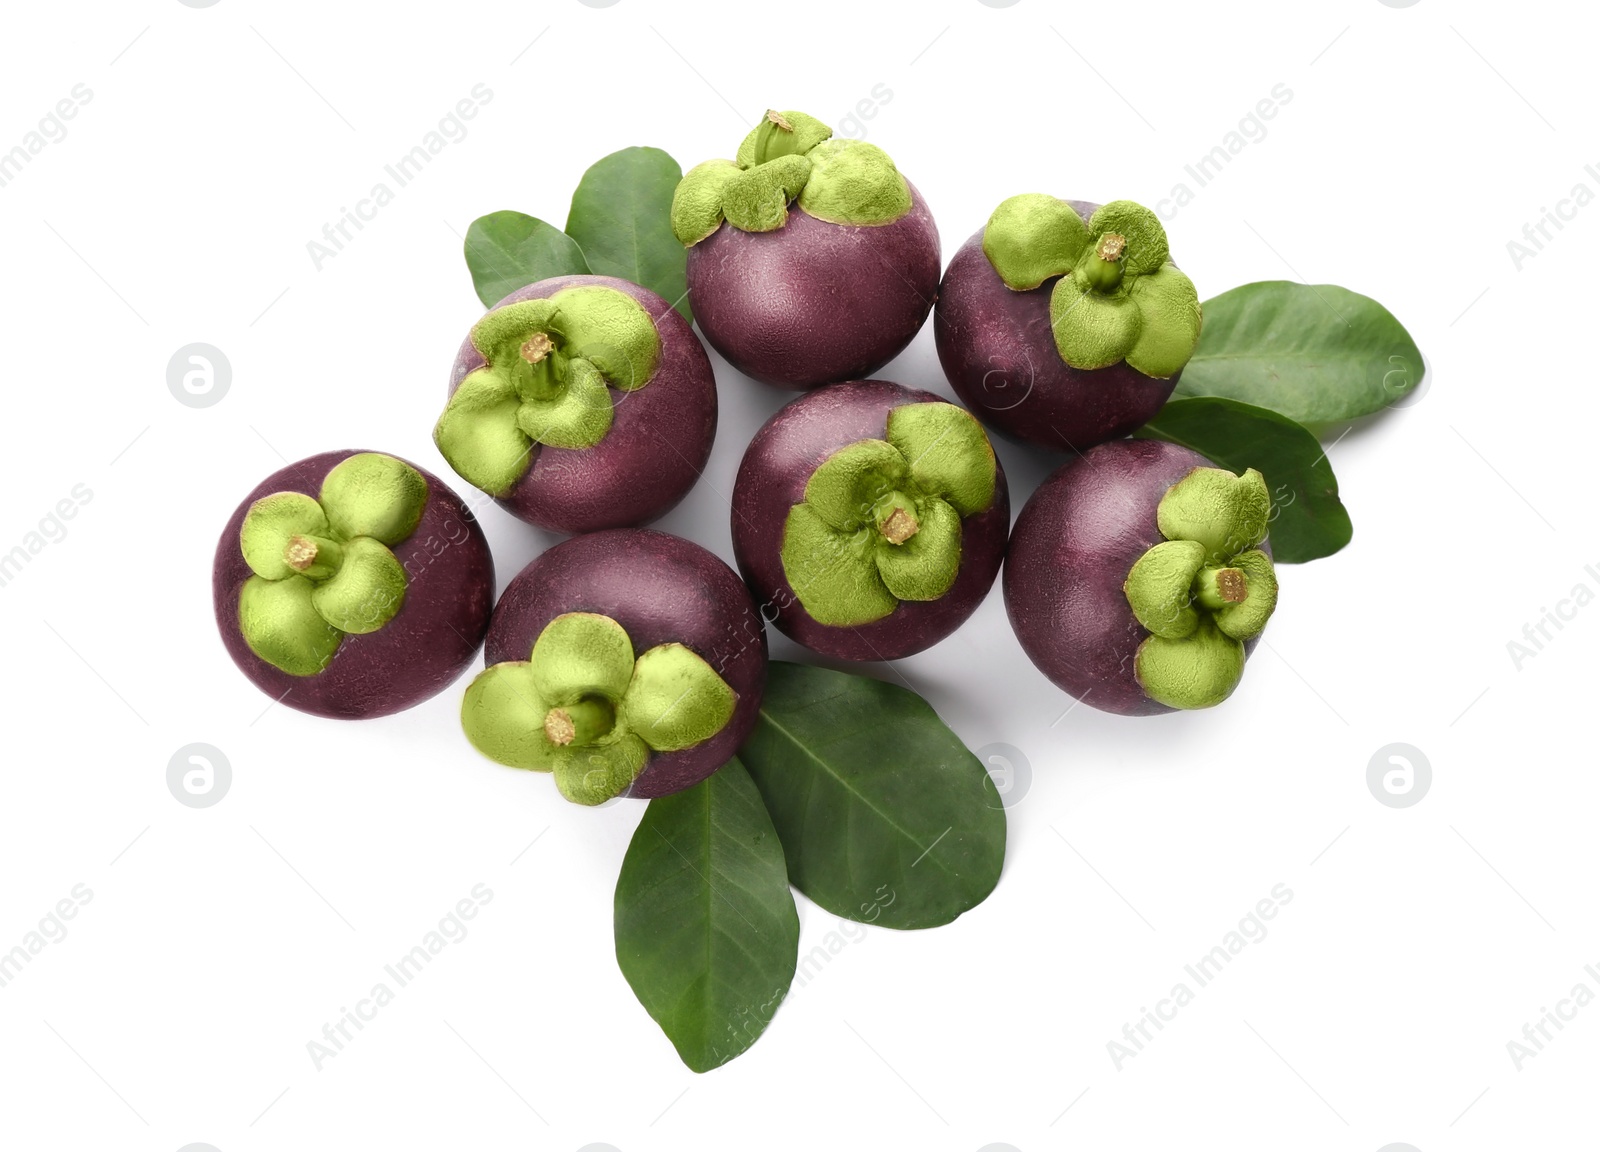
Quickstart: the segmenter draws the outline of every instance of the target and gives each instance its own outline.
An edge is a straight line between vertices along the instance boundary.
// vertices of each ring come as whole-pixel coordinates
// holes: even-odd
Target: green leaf
[[[583,251],[574,239],[546,222],[516,211],[499,211],[479,218],[470,225],[464,245],[465,258],[480,300],[488,308],[518,289],[545,279],[562,275],[587,274],[590,270]]]
[[[839,916],[900,930],[946,924],[984,900],[998,883],[1004,856],[1007,822],[995,788],[985,768],[921,698],[898,686],[828,669],[774,661],[756,728],[739,755],[765,800],[785,849],[791,882],[820,906]]]
[[[674,192],[683,174],[679,165],[667,152],[651,147],[630,147],[602,158],[586,171],[573,195],[567,223],[567,232],[581,247],[592,273],[622,278],[644,286],[675,305],[686,321],[692,321],[686,286],[686,249],[672,231],[671,211]]]
[[[1424,366],[1420,351],[1408,332],[1385,307],[1366,296],[1332,285],[1309,286],[1284,280],[1246,284],[1203,303],[1204,324],[1198,345],[1175,390],[1176,397],[1219,396],[1266,408],[1307,425],[1325,425],[1376,412],[1406,396],[1423,378]]]
[[[615,894],[614,917],[617,961],[634,993],[692,1070],[704,1073],[739,1056],[761,1035],[790,987],[797,964],[799,924],[779,839],[759,794],[737,758],[691,789],[651,801],[625,855]]]
[[[1273,555],[1278,562],[1303,563],[1335,553],[1351,540],[1352,528],[1348,513],[1339,499],[1337,483],[1323,448],[1306,428],[1272,411],[1226,399],[1203,397],[1171,401],[1134,436],[1167,440],[1190,448],[1237,474],[1254,467],[1263,474],[1274,505],[1268,527]]]

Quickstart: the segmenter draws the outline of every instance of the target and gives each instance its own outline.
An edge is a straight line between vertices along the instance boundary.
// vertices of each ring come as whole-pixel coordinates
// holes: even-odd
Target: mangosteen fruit
[[[677,792],[700,782],[733,757],[757,719],[766,677],[766,640],[756,609],[739,577],[717,557],[690,541],[652,530],[618,529],[572,538],[543,553],[510,582],[495,609],[485,646],[486,669],[470,684],[462,704],[462,725],[470,741],[481,753],[506,766],[552,772],[559,793],[573,802],[593,806],[620,795],[649,798]]]
[[[935,343],[945,374],[959,398],[989,426],[1017,440],[1079,451],[1125,436],[1151,419],[1169,398],[1198,341],[1202,313],[1194,283],[1171,262],[1165,230],[1152,211],[1126,199],[1101,205],[1027,193],[1005,200],[955,255],[942,281],[935,320]]]
[[[988,592],[1002,564],[1010,518],[1006,478],[984,430],[968,411],[926,392],[879,379],[836,384],[799,397],[777,412],[754,437],[739,467],[733,494],[732,533],[736,561],[760,603],[761,614],[798,643],[826,655],[848,660],[889,660],[919,652],[949,635],[969,617]]]
[[[434,475],[397,457],[377,452],[337,451],[309,457],[273,473],[245,498],[224,528],[215,553],[213,573],[214,610],[224,645],[240,669],[267,695],[291,707],[317,715],[347,719],[380,716],[406,709],[438,693],[466,668],[484,637],[493,600],[494,570],[486,540],[471,510]]]
[[[707,340],[741,372],[771,385],[800,389],[867,376],[897,355],[919,330],[934,303],[939,281],[940,252],[937,228],[924,200],[880,147],[858,140],[832,138],[832,128],[804,113],[769,111],[738,147],[736,160],[712,159],[689,170],[677,187],[670,214],[674,233],[687,247],[687,283],[692,309]]]
[[[1012,534],[1002,582],[1008,616],[1024,651],[1045,675],[1070,695],[1101,710],[1128,715],[1148,715],[1215,706],[1231,695],[1242,675],[1245,662],[1276,606],[1278,589],[1267,533],[1273,505],[1263,476],[1252,468],[1240,476],[1179,445],[1143,439],[1115,441],[1095,447],[1054,472],[1024,505]]]
[[[690,490],[706,464],[717,425],[717,398],[709,358],[690,327],[667,301],[644,287],[613,277],[581,275],[545,279],[508,295],[477,321],[456,356],[449,386],[449,400],[434,429],[435,443],[457,473],[523,520],[555,532],[576,533],[648,523],[666,513]]]

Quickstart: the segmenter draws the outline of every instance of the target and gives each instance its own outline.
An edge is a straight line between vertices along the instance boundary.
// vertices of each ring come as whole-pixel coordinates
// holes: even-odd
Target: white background
[[[17,545],[79,483],[93,498],[0,594],[7,645],[0,951],[18,943],[78,883],[94,897],[0,994],[0,1145],[32,1149],[582,1148],[1065,1147],[1568,1149],[1592,1134],[1600,1007],[1587,1007],[1518,1071],[1505,1046],[1600,962],[1592,718],[1600,608],[1585,608],[1518,670],[1506,645],[1581,583],[1600,590],[1594,509],[1593,263],[1600,208],[1586,208],[1519,270],[1505,245],[1600,163],[1590,54],[1594,35],[1577,6],[1419,3],[1076,5],[923,2],[892,16],[859,2],[756,5],[475,1],[447,6],[132,0],[7,9],[0,149],[10,148],[80,82],[93,98],[0,194],[7,413],[0,552]],[[620,146],[653,143],[688,164],[727,154],[769,104],[840,121],[880,83],[893,95],[863,125],[928,197],[949,256],[1004,196],[1023,191],[1155,203],[1186,181],[1196,196],[1167,223],[1175,255],[1207,296],[1257,278],[1339,283],[1381,299],[1409,326],[1432,365],[1425,396],[1328,444],[1356,537],[1336,558],[1282,571],[1282,605],[1235,698],[1214,712],[1138,720],[1076,708],[1025,661],[995,591],[964,630],[925,655],[864,671],[915,685],[974,749],[1005,743],[1031,763],[1031,788],[1013,798],[1005,874],[991,899],[947,928],[853,940],[791,997],[750,1053],[705,1077],[687,1072],[619,975],[612,947],[612,886],[641,805],[579,810],[542,780],[473,754],[455,722],[461,685],[396,718],[341,725],[273,707],[227,661],[211,620],[210,565],[216,535],[242,494],[285,461],[341,446],[391,450],[455,480],[429,440],[455,347],[478,313],[459,239],[475,215],[513,207],[560,222],[583,168]],[[743,444],[785,398],[718,364],[722,425],[705,481],[660,525],[730,557],[726,500]],[[494,897],[459,940],[319,1072],[305,1047],[480,882]],[[1119,1071],[1108,1044],[1279,883],[1294,893],[1269,930]],[[494,98],[434,162],[319,272],[305,246],[481,82]],[[234,782],[220,804],[191,810],[167,792],[168,758],[197,740],[225,752]],[[224,350],[233,386],[213,408],[183,407],[166,388],[168,358],[195,340]],[[1423,750],[1434,780],[1420,804],[1393,810],[1367,791],[1368,760],[1392,741]],[[1293,98],[1211,184],[1184,173],[1281,82]],[[492,507],[483,516],[502,584],[553,541]],[[927,328],[883,376],[946,393]],[[1002,444],[1016,508],[1056,461]],[[800,898],[803,952],[825,945],[841,923]]]

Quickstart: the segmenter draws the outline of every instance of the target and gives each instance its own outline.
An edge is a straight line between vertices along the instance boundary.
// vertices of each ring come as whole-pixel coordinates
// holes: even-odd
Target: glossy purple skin
[[[900,353],[920,329],[934,303],[939,286],[940,244],[934,220],[919,192],[911,186],[912,210],[891,224],[872,226],[841,225],[818,220],[791,204],[785,226],[768,233],[743,232],[724,222],[716,233],[688,248],[687,275],[691,303],[703,336],[740,372],[771,385],[799,389],[868,376]]]
[[[955,584],[936,601],[902,601],[888,617],[859,627],[839,627],[819,623],[805,611],[784,575],[781,552],[784,528],[791,507],[804,501],[805,486],[817,467],[840,448],[864,439],[884,439],[888,412],[904,404],[942,401],[941,397],[880,379],[840,383],[796,399],[775,414],[752,440],[738,471],[733,494],[732,532],[735,557],[760,604],[761,614],[798,643],[825,655],[848,660],[892,660],[920,652],[951,634],[974,612],[992,586],[1005,554],[1010,508],[1005,472],[996,458],[995,499],[988,509],[962,520],[961,562]]]
[[[721,559],[692,542],[654,530],[622,529],[576,537],[545,551],[510,582],[495,609],[485,647],[485,664],[527,660],[537,637],[554,617],[570,612],[594,612],[614,618],[627,631],[637,656],[652,647],[676,641],[703,657],[738,695],[734,716],[719,733],[695,747],[668,753],[653,752],[627,795],[647,799],[682,791],[708,777],[734,756],[756,723],[766,680],[767,649],[764,629],[744,584]]]
[[[1049,298],[1059,278],[1049,279],[1035,289],[1020,292],[1007,288],[983,252],[981,228],[958,250],[942,280],[935,320],[935,342],[943,370],[957,395],[983,422],[1011,438],[1062,450],[1087,448],[1127,435],[1154,417],[1170,396],[1180,376],[1162,380],[1146,376],[1124,363],[1093,370],[1074,369],[1062,360],[1053,337]],[[1069,200],[1086,221],[1099,205]]]
[[[498,504],[522,520],[555,532],[578,533],[645,524],[665,514],[688,493],[706,466],[717,426],[717,397],[710,362],[697,336],[676,310],[652,291],[619,278],[586,275],[551,278],[525,287],[500,300],[494,307],[550,296],[566,288],[593,285],[613,288],[635,298],[654,320],[662,345],[657,371],[643,388],[627,393],[609,389],[616,413],[611,428],[597,445],[581,450],[536,446],[527,472]],[[468,337],[459,348],[452,370],[448,392],[452,396],[466,375],[486,363]]]
[[[293,676],[264,661],[250,649],[238,627],[239,592],[252,574],[240,551],[239,535],[245,514],[256,499],[287,490],[317,497],[331,467],[365,449],[321,453],[287,466],[265,479],[242,501],[221,534],[215,554],[213,577],[214,610],[224,645],[239,668],[264,694],[298,710],[330,718],[355,719],[388,715],[413,706],[445,689],[470,663],[487,630],[494,591],[494,569],[487,542],[472,512],[438,477],[408,461],[428,482],[428,499],[419,526],[409,538],[390,548],[409,576],[401,611],[374,633],[345,636],[326,669],[310,677]]]
[[[1176,710],[1148,698],[1134,675],[1136,649],[1149,634],[1135,618],[1122,587],[1134,563],[1150,548],[1164,539],[1157,525],[1156,508],[1168,489],[1197,467],[1218,467],[1191,449],[1160,441],[1124,439],[1101,445],[1063,465],[1041,485],[1023,507],[1011,536],[1002,584],[1009,620],[1026,654],[1044,674],[1067,693],[1101,710],[1126,715],[1155,715]]]

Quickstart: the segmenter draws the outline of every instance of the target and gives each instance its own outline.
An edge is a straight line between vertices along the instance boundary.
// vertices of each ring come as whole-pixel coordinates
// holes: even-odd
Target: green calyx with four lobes
[[[910,188],[887,154],[872,144],[848,139],[833,140],[831,127],[802,112],[769,110],[738,148],[736,161],[717,159],[701,163],[685,174],[677,187],[671,208],[671,223],[676,237],[688,247],[714,234],[724,220],[743,232],[768,232],[784,227],[791,201],[810,215],[832,223],[861,226],[889,224],[911,211]]]
[[[389,622],[404,604],[407,574],[390,549],[415,532],[429,497],[427,482],[417,470],[390,455],[363,453],[349,457],[328,471],[317,499],[298,492],[273,493],[255,501],[247,511],[240,532],[240,551],[254,574],[241,586],[238,626],[255,655],[292,676],[312,676],[328,666],[345,635],[373,633]]]
[[[537,637],[529,660],[494,664],[476,677],[462,701],[462,725],[470,741],[481,753],[506,766],[552,772],[559,791],[570,801],[593,806],[624,792],[643,770],[652,752],[672,752],[694,747],[722,731],[735,713],[736,693],[704,659],[683,644],[669,643],[650,648],[636,658],[628,633],[616,620],[601,614],[574,612],[555,617]]]
[[[1276,606],[1278,590],[1273,561],[1257,546],[1266,538],[1272,503],[1262,474],[1251,468],[1241,477],[1222,469],[1199,466],[1167,491],[1157,508],[1157,522],[1165,541],[1154,545],[1134,564],[1123,587],[1137,621],[1151,633],[1136,650],[1135,675],[1149,697],[1172,708],[1193,709],[1213,706],[1228,698],[1241,678],[1245,660],[1244,642],[1261,634]]]
[[[962,519],[992,507],[996,484],[996,460],[985,432],[969,412],[950,403],[930,402],[897,406],[887,415],[885,439],[860,440],[837,451],[818,467],[806,484],[804,501],[791,507],[784,526],[781,557],[785,577],[809,616],[825,625],[845,627],[867,624],[890,615],[901,601],[933,601],[947,593],[955,581],[961,561]]]
[[[527,471],[539,445],[571,449],[592,448],[606,436],[615,417],[611,388],[626,394],[646,386],[655,372],[661,355],[660,336],[651,317],[633,297],[609,287],[595,285],[564,289],[547,298],[510,304],[490,311],[473,327],[469,339],[487,363],[464,378],[436,424],[433,437],[442,454],[462,477],[491,495],[504,496]]]
[[[1129,200],[1114,201],[1099,208],[1086,224],[1071,204],[1046,194],[1015,195],[1000,204],[984,228],[982,247],[991,265],[1009,289],[1029,291],[1052,277],[1060,277],[1051,294],[1050,315],[1057,349],[1064,363],[1079,369],[1103,368],[1124,361],[1146,376],[1165,379],[1177,374],[1190,359],[1201,333],[1201,309],[1194,283],[1170,261],[1166,232],[1153,212]]]

